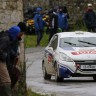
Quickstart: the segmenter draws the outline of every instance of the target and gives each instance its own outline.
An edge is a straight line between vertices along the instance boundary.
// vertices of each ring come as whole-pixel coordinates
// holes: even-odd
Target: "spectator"
[[[17,72],[16,66],[16,62],[15,64],[16,60],[15,62],[16,59],[18,55],[18,50],[19,40],[20,40],[22,35],[21,34],[21,29],[17,26],[11,26],[13,27],[9,28],[8,32],[7,30],[10,40],[10,45],[9,49],[7,53],[8,54],[7,57],[6,61],[8,70],[11,80],[11,88],[13,88],[17,81],[17,77],[15,76],[18,74],[14,74]],[[18,71],[19,73],[19,70]]]
[[[20,22],[17,26],[13,26],[7,31],[9,35],[10,41],[10,47],[8,52],[6,53],[8,53],[7,58],[7,66],[11,80],[11,87],[13,88],[18,80],[19,74],[20,76],[20,72],[16,67],[16,63],[17,61],[15,60],[18,60],[18,55],[19,55],[18,51],[19,41],[22,40],[21,37],[26,30],[26,24],[24,22]]]
[[[25,32],[26,32],[27,27],[25,23],[24,22],[20,22],[16,25],[22,30],[20,31],[24,33]]]
[[[62,29],[62,31],[66,31],[68,28],[68,26],[67,15],[63,13],[63,11],[62,7],[59,7],[58,20],[58,28]]]
[[[3,96],[12,96],[12,92],[11,88],[13,88],[14,84],[16,83],[16,79],[15,78],[13,78],[17,76],[12,77],[14,76],[12,76],[14,72],[13,73],[14,69],[13,71],[13,66],[15,66],[15,62],[16,58],[18,51],[17,53],[18,48],[19,40],[21,40],[21,37],[23,33],[20,31],[24,31],[25,28],[26,30],[26,25],[22,22],[21,22],[17,25],[19,26],[13,26],[8,30],[4,32],[1,32],[0,35],[0,95]],[[15,81],[13,80],[15,79]]]
[[[70,18],[68,12],[67,7],[65,6],[63,6],[63,13],[66,14],[68,19]]]
[[[25,23],[24,22],[20,22],[16,25],[20,28],[21,31],[19,35],[18,39],[21,40],[21,36],[25,33],[26,33],[27,29],[27,27]]]
[[[58,25],[58,16],[56,12],[54,11],[56,10],[50,10],[49,13],[49,19],[50,17],[49,22],[50,31],[49,42],[50,40],[55,33],[57,33]]]
[[[86,26],[88,30],[88,32],[92,32],[90,31],[95,32],[96,32],[96,15],[92,8],[92,4],[89,3],[88,6],[88,8],[84,15],[84,21]]]
[[[8,33],[9,32],[2,32],[4,33],[0,33],[0,95],[3,96],[12,96],[11,85],[11,79],[9,75],[9,72],[7,68],[7,64],[6,60],[8,55],[8,51],[11,51],[9,50],[10,48],[10,39]]]
[[[43,36],[44,25],[47,23],[43,20],[42,9],[43,8],[39,7],[36,9],[36,13],[37,13],[34,18],[34,23],[35,29],[37,36],[37,42],[36,46],[40,46],[40,42]]]

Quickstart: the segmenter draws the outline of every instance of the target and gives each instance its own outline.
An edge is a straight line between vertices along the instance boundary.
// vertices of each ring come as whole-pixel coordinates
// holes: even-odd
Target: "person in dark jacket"
[[[85,24],[88,30],[88,32],[92,32],[90,31],[95,32],[96,32],[96,15],[92,8],[92,4],[88,4],[88,8],[86,12],[85,11],[84,20]]]
[[[16,74],[17,76],[16,71],[17,73],[16,69],[17,71],[16,66],[16,62],[15,64],[16,60],[16,59],[19,53],[18,52],[19,40],[21,40],[21,35],[22,37],[21,33],[22,35],[20,27],[16,26],[12,26],[11,29],[10,27],[8,31],[7,29],[7,31],[9,35],[10,41],[10,45],[9,49],[7,53],[8,54],[7,57],[6,61],[8,70],[11,80],[11,88],[13,88],[14,87],[16,83],[18,78],[17,79]],[[19,70],[18,71],[19,73]]]
[[[7,30],[10,40],[10,47],[8,52],[7,61],[7,65],[9,73],[11,80],[11,88],[14,88],[15,85],[19,79],[20,73],[20,71],[17,67],[16,69],[16,65],[18,61],[20,52],[19,51],[19,46],[21,39],[22,41],[22,36],[26,30],[27,28],[26,24],[23,22],[19,22],[17,25],[13,26],[10,28],[8,29],[10,30]]]
[[[62,32],[67,30],[68,28],[68,24],[67,15],[63,13],[63,11],[62,7],[59,8],[58,19],[58,29],[59,27],[62,31]]]
[[[6,62],[7,51],[9,47],[10,43],[9,37],[7,33],[3,32],[0,32],[0,96],[12,96],[11,83],[11,81],[7,67]]]
[[[24,33],[26,30],[26,24],[23,22],[19,22],[17,26],[13,26],[10,28],[8,29],[10,30],[7,30],[10,40],[10,46],[7,57],[7,62],[6,60],[7,64],[7,65],[9,73],[11,80],[11,87],[14,88],[14,87],[17,82],[19,78],[20,72],[16,67],[16,62],[18,61],[19,49],[19,44],[21,39],[22,41],[22,38],[21,38]]]
[[[49,13],[49,25],[50,29],[49,42],[50,40],[55,33],[57,33],[58,25],[58,16],[56,12],[54,11],[56,10],[50,10]]]
[[[34,23],[35,29],[37,36],[37,42],[36,46],[40,46],[40,42],[43,36],[44,25],[47,23],[43,20],[42,9],[43,8],[39,7],[36,9],[36,13],[37,13],[34,18]]]
[[[2,55],[3,57],[1,61],[0,59],[0,84],[3,86],[0,86],[0,92],[1,96],[12,96],[12,89],[11,91],[12,86],[11,88],[13,81],[11,77],[12,72],[13,74],[12,68],[14,65],[13,66],[14,60],[15,58],[17,53],[18,47],[18,40],[17,39],[21,30],[20,29],[19,27],[15,26],[12,27],[8,30],[5,32],[3,33],[7,34],[3,36],[5,37],[4,40],[7,38],[9,38],[3,43],[7,43],[6,45],[6,50],[4,50],[5,48],[1,47],[4,49],[0,49],[1,53],[2,51]],[[7,42],[8,40],[8,43]]]
[[[68,12],[67,8],[68,7],[64,6],[61,8],[63,9],[63,13],[66,14],[68,19],[70,18]]]
[[[27,31],[27,27],[25,23],[26,22],[19,22],[17,25],[21,30],[20,34],[21,32],[22,34],[26,32]]]

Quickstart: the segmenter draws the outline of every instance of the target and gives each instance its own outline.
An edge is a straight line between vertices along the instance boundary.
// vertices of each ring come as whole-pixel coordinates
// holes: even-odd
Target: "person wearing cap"
[[[43,20],[42,9],[43,8],[39,7],[36,9],[36,13],[34,17],[34,24],[35,30],[37,37],[37,42],[36,46],[40,46],[40,42],[43,36],[44,25],[46,25],[46,22]]]
[[[18,47],[19,39],[22,35],[21,36],[21,31],[20,27],[16,26],[11,26],[13,27],[9,28],[8,32],[11,43],[11,45],[14,51],[17,53]],[[14,42],[14,43],[13,44],[13,42]]]
[[[86,6],[88,6],[87,10],[84,15],[84,21],[87,28],[88,32],[96,32],[96,15],[92,8],[92,4],[90,3]]]

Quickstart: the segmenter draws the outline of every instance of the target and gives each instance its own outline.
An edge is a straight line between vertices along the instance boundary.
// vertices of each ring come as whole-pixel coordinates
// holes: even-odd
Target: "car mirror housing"
[[[53,52],[53,48],[51,47],[49,47],[48,50],[52,52]]]

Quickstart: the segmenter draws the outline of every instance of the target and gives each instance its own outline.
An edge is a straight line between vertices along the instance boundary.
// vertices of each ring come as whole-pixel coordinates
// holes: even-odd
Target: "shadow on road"
[[[71,84],[76,83],[74,84],[78,83],[76,84],[85,83],[83,84],[88,83],[94,83],[92,82],[96,83],[95,82],[92,78],[91,80],[89,79],[83,80],[79,78],[79,80],[77,79],[66,79],[61,82],[56,82],[55,79],[48,80],[44,80],[45,82],[43,83],[47,84],[50,83],[54,84],[52,83],[57,84],[55,83],[59,84],[63,84],[61,83],[65,84],[63,83],[69,84],[73,83]]]

